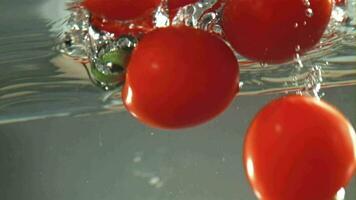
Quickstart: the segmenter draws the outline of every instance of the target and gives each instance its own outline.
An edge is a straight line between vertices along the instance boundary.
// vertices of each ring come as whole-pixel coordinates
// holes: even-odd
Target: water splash
[[[323,80],[322,77],[322,70],[321,66],[317,65],[315,65],[309,69],[306,75],[304,83],[304,87],[301,91],[302,94],[315,97],[315,98],[319,99],[322,97],[319,93],[319,92],[321,88],[321,84]]]
[[[0,44],[1,48],[0,62],[6,69],[2,70],[0,88],[0,108],[3,115],[0,116],[0,124],[13,123],[30,120],[65,116],[85,116],[95,114],[102,114],[124,110],[121,99],[120,85],[111,86],[106,83],[109,79],[107,75],[104,80],[92,73],[96,68],[102,74],[111,67],[110,60],[105,60],[108,65],[102,68],[96,66],[91,59],[100,57],[99,50],[106,49],[110,52],[112,48],[104,48],[109,44],[117,40],[118,36],[96,29],[90,25],[90,14],[78,4],[79,0],[68,5],[69,11],[61,11],[59,16],[39,20],[37,14],[31,12],[19,13],[33,21],[41,22],[41,28],[24,33],[20,30],[22,25],[15,27],[18,32],[0,36]],[[317,65],[322,67],[321,73],[323,80],[321,88],[356,85],[356,58],[355,54],[356,44],[355,34],[356,30],[356,0],[349,0],[347,5],[334,7],[331,21],[321,41],[316,47],[299,57],[304,67],[298,70],[298,64],[295,60],[286,63],[264,67],[237,54],[240,67],[240,90],[239,95],[256,95],[276,93],[293,92],[303,89],[306,75],[313,66]],[[197,23],[195,28],[199,28],[216,33],[223,33],[220,26],[221,8],[216,4],[195,19]],[[161,13],[156,15],[160,18],[153,23],[157,27],[163,27],[167,25],[167,14],[163,7]],[[61,54],[51,51],[54,47],[53,40],[58,34],[58,41],[56,48]],[[44,4],[42,10],[53,11],[53,5]],[[129,40],[122,40],[129,46],[136,42]],[[8,22],[4,19],[3,23],[13,26],[13,22]],[[306,24],[298,21],[298,29]],[[91,83],[97,85],[107,91],[101,91]],[[65,8],[65,4],[63,0],[55,2],[58,4],[62,3]],[[26,23],[23,21],[16,21],[20,24]],[[170,16],[169,24],[171,21],[174,16]],[[197,5],[195,9],[201,9]]]
[[[239,55],[235,52],[240,64],[241,87],[240,95],[252,95],[266,93],[282,92],[287,90],[300,91],[314,95],[315,91],[311,85],[315,85],[316,88],[324,86],[336,85],[336,81],[340,84],[356,84],[354,68],[356,61],[354,57],[355,39],[355,32],[354,13],[350,12],[356,9],[350,5],[355,5],[355,1],[349,1],[348,5],[343,7],[335,7],[333,11],[331,20],[325,33],[319,44],[305,55],[301,56],[300,51],[300,46],[295,46],[295,60],[288,63],[277,65],[267,65],[264,63],[258,63],[250,61]],[[104,81],[94,74],[90,69],[94,69],[105,75],[115,75],[112,63],[108,62],[102,63],[99,58],[106,53],[127,47],[133,48],[137,44],[138,38],[125,36],[118,37],[118,36],[104,31],[100,31],[90,25],[90,14],[83,7],[70,7],[71,13],[66,23],[66,27],[61,35],[61,43],[60,48],[62,52],[84,63],[89,70],[93,83],[101,87],[105,90],[115,90],[106,95],[105,101],[119,101],[120,84],[112,84],[105,79]],[[224,5],[218,7],[215,0],[202,0],[196,3],[185,6],[177,10],[174,16],[169,16],[169,11],[165,0],[161,4],[152,15],[152,20],[153,28],[165,27],[171,25],[175,26],[182,25],[189,26],[211,32],[223,36],[223,30],[221,26],[221,13]],[[307,14],[312,17],[313,14],[308,0],[303,0]],[[295,22],[294,27],[297,28],[308,25],[306,21],[302,22]],[[348,59],[342,61],[343,65],[335,58],[341,56]],[[318,70],[323,77],[320,81]],[[340,64],[348,67],[341,68]],[[315,75],[317,78],[310,78]],[[319,80],[320,84],[316,84]],[[321,67],[324,69],[317,69]]]
[[[159,6],[154,14],[153,21],[154,26],[158,28],[167,27],[170,25],[169,12],[168,5],[167,7],[167,2],[163,1],[160,6]]]
[[[345,199],[345,195],[346,193],[344,188],[341,188],[337,193],[334,198],[334,200],[344,200]]]
[[[104,31],[100,31],[91,24],[91,18],[90,13],[76,2],[72,4],[68,7],[71,13],[69,17],[66,21],[66,26],[60,36],[61,41],[58,47],[61,52],[74,58],[86,64],[89,72],[91,81],[105,90],[111,90],[121,86],[124,79],[125,68],[124,63],[115,64],[112,60],[102,60],[107,54],[116,54],[120,57],[125,56],[124,49],[132,49],[136,46],[138,38],[131,35],[121,35],[117,36],[116,34]],[[155,11],[152,16],[152,20],[153,28],[160,28],[169,26],[170,24],[178,26],[182,24],[196,28],[200,28],[220,34],[223,32],[218,24],[218,18],[215,12],[204,13],[209,9],[218,1],[216,0],[202,0],[194,4],[188,5],[179,9],[172,21],[170,21],[167,1],[163,1]],[[119,25],[131,29],[138,28],[133,23],[121,21],[114,21]],[[108,23],[107,19],[101,19],[103,23]]]
[[[198,28],[207,24],[211,23],[215,18],[216,17],[210,16],[209,21],[207,20],[206,16],[202,19],[201,19],[205,12],[214,6],[217,2],[217,0],[201,0],[194,4],[188,5],[180,9],[174,17],[172,23],[172,25],[184,25],[196,28]]]

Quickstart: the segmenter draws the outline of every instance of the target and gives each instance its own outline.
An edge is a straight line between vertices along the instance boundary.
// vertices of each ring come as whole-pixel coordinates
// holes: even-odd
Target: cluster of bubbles
[[[323,93],[319,93],[323,80],[322,76],[323,72],[323,66],[328,65],[328,62],[315,64],[309,61],[306,67],[300,53],[300,47],[298,44],[295,48],[295,70],[292,72],[291,77],[292,81],[298,89],[296,91],[297,94],[300,94],[315,97],[319,99],[325,94]],[[337,34],[335,33],[340,33],[340,35],[348,35],[344,33],[348,31],[355,29],[352,27],[348,27],[356,24],[352,21],[353,17],[349,12],[345,12],[350,9],[351,4],[356,4],[353,1],[352,3],[340,5],[339,6],[335,5],[332,11],[332,15],[328,27],[325,32],[323,37],[317,46],[310,54],[318,53],[315,51],[319,51],[323,50],[324,46],[333,45],[329,43]],[[313,11],[310,7],[310,0],[302,0],[306,8],[305,13],[307,17],[313,17]],[[307,23],[305,20],[302,24],[295,23],[294,28],[299,28],[301,25],[306,27]],[[303,84],[300,86],[298,80],[303,80]],[[303,68],[307,68],[305,73],[301,73]],[[320,56],[324,56],[321,53]]]

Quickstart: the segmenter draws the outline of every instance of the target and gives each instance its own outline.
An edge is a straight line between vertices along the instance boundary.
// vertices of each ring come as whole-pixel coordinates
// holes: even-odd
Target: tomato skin
[[[127,20],[134,19],[150,12],[151,12],[161,4],[161,0],[140,0],[140,3],[138,3],[134,0],[84,0],[82,4],[85,8],[87,8],[90,12],[98,17],[102,17],[107,19],[116,20]],[[168,5],[169,9],[176,9],[184,6],[190,4],[195,3],[199,0],[169,0]]]
[[[139,4],[135,3],[131,0],[84,0],[81,5],[90,11],[91,15],[90,21],[91,25],[99,30],[104,31],[115,34],[117,36],[124,35],[128,35],[139,36],[155,29],[153,22],[153,18],[152,13],[160,4],[162,0],[145,0]],[[171,21],[177,13],[180,8],[186,5],[191,4],[198,2],[198,0],[171,0],[167,2],[169,10]],[[212,9],[217,9],[219,4],[219,0]]]
[[[192,4],[198,2],[198,0],[169,0],[168,3],[170,9],[174,9],[185,6],[185,5]]]
[[[334,196],[340,188],[345,186],[351,178],[356,166],[356,145],[355,132],[351,125],[343,115],[333,107],[326,103],[311,97],[299,96],[285,96],[270,103],[261,110],[254,119],[249,128],[244,144],[244,166],[251,184],[257,196],[260,196],[262,200],[332,200]]]
[[[124,104],[130,113],[144,123],[152,127],[167,129],[173,129],[189,127],[205,122],[219,114],[228,106],[235,96],[238,91],[239,76],[238,63],[236,58],[230,48],[220,39],[204,31],[181,26],[183,27],[172,27],[154,30],[145,35],[133,52],[127,70],[126,82],[123,89],[122,96]]]
[[[343,6],[347,5],[348,1],[347,3],[347,0],[333,0],[335,1],[335,5],[338,6]]]
[[[84,0],[82,4],[88,10],[93,14],[99,17],[103,17],[107,19],[116,20],[128,20],[137,18],[143,15],[152,11],[159,6],[161,0],[142,0],[138,3],[134,0]]]
[[[332,8],[332,0],[309,0],[310,7],[306,6],[303,0],[228,0],[223,14],[222,25],[227,39],[238,53],[250,59],[261,62],[272,63],[281,63],[290,60],[294,58],[299,44],[300,50],[297,52],[300,54],[304,53],[318,43],[326,28],[330,19]],[[313,11],[312,16],[307,14],[308,7]]]

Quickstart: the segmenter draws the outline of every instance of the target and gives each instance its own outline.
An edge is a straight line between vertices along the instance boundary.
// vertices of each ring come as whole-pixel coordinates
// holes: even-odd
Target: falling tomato
[[[281,63],[293,59],[297,54],[302,54],[312,48],[318,43],[324,32],[330,19],[332,8],[332,1],[330,0],[232,0],[228,0],[223,13],[222,24],[226,38],[237,52],[246,57],[252,60],[268,63]]]
[[[325,102],[312,97],[298,96],[285,96],[270,103],[259,112],[252,122],[249,128],[245,139],[243,160],[248,178],[257,196],[262,200],[332,200],[339,189],[347,185],[351,178],[355,170],[356,164],[356,146],[355,131],[348,121],[337,109]]]
[[[122,96],[124,104],[130,113],[144,123],[150,126],[155,127],[169,129],[181,128],[193,126],[207,121],[218,115],[228,106],[235,96],[239,89],[238,85],[239,77],[238,62],[230,48],[221,40],[215,36],[203,31],[182,26],[183,27],[171,27],[155,30],[144,35],[132,55],[127,70],[126,81],[123,90]]]

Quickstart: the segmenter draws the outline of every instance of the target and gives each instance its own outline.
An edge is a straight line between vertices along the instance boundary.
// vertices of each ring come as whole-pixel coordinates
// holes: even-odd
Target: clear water
[[[74,16],[76,21],[72,22],[71,11],[67,9],[66,0],[56,0],[42,1],[38,0],[39,4],[26,4],[32,1],[26,1],[24,6],[21,0],[20,5],[6,1],[1,3],[0,10],[3,16],[0,20],[1,25],[0,36],[0,124],[59,116],[81,116],[119,111],[122,110],[119,88],[109,91],[105,91],[95,85],[91,79],[88,65],[83,65],[80,61],[86,60],[88,53],[79,38],[70,52],[70,56],[60,53],[57,48],[63,40],[63,33],[75,24],[79,31],[81,26],[87,26],[78,22],[85,22],[82,15]],[[284,92],[299,90],[315,92],[320,87],[337,87],[356,84],[356,43],[355,34],[356,22],[354,16],[356,5],[356,0],[351,0],[346,8],[336,7],[333,12],[333,18],[328,29],[320,45],[306,55],[299,58],[292,62],[281,65],[268,65],[251,62],[243,58],[239,57],[241,73],[241,91],[239,95],[255,95]],[[173,24],[184,23],[188,25],[202,28],[219,33],[221,30],[218,24],[219,20],[217,13],[209,13],[202,15],[202,10],[210,8],[215,0],[205,1],[183,8],[173,20]],[[163,26],[167,24],[166,20],[157,20],[157,26]],[[163,13],[157,13],[158,18],[162,19]],[[14,15],[12,10],[17,10],[20,14]]]

